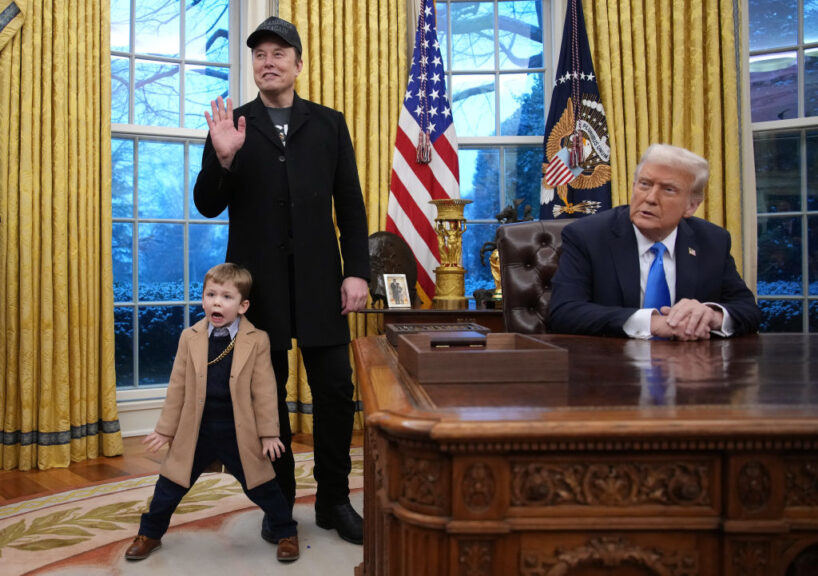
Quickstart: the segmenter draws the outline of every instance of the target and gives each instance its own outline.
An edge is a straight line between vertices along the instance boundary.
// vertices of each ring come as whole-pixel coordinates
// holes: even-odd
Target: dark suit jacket
[[[343,116],[340,112],[302,99],[296,95],[292,107],[286,147],[282,144],[260,97],[234,110],[234,121],[246,116],[246,140],[228,171],[220,166],[209,136],[203,152],[202,167],[194,189],[195,205],[204,216],[215,217],[228,207],[230,224],[226,260],[243,265],[254,275],[247,317],[258,327],[269,332],[272,350],[284,350],[291,347],[291,337],[297,336],[300,346],[328,346],[350,342],[347,318],[341,315],[340,285],[345,276],[369,278],[367,219],[350,136]],[[333,203],[340,236],[340,254],[333,218]],[[295,316],[296,335],[291,333],[291,313]]]
[[[629,206],[621,206],[581,219],[565,227],[562,233],[563,243],[558,268],[552,283],[553,288],[547,329],[554,332],[614,336],[626,336],[622,328],[627,319],[640,308],[640,274],[637,241],[629,215]],[[699,218],[689,217],[679,223],[675,249],[676,269],[676,300],[688,298],[721,304],[728,311],[734,322],[736,335],[757,331],[762,318],[754,297],[737,272],[734,261],[730,254],[731,241],[729,233],[722,228]]]

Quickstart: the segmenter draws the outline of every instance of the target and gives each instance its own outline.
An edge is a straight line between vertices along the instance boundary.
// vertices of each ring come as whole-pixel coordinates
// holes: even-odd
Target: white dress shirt
[[[235,338],[239,328],[239,324],[242,316],[237,316],[231,324],[227,326],[219,327],[222,329],[227,329],[229,333],[231,340]],[[211,336],[215,328],[212,324],[208,323],[208,337]]]

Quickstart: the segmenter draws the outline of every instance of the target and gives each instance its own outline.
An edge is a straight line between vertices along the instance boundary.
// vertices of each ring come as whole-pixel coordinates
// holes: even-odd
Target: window
[[[466,295],[478,289],[494,289],[486,251],[481,265],[481,248],[488,242],[494,242],[498,223],[495,216],[504,208],[520,199],[517,218],[522,219],[527,205],[538,218],[542,157],[542,142],[551,89],[550,71],[546,74],[546,62],[550,62],[551,42],[543,42],[543,30],[550,30],[550,2],[540,0],[447,0],[436,2],[438,38],[444,60],[459,149],[460,183],[461,197],[474,201],[466,207],[467,229],[463,236],[463,265],[466,269]]]
[[[762,332],[818,331],[818,0],[748,0],[750,63],[750,90],[755,154],[758,246],[758,296],[763,315]]]
[[[204,219],[195,209],[192,193],[207,132],[203,112],[215,96],[237,92],[236,55],[231,53],[229,38],[236,27],[238,3],[227,0],[111,0],[112,183],[113,253],[117,389],[167,384],[181,330],[203,316],[201,305],[202,278],[210,266],[223,261],[227,236],[227,214],[215,220]]]

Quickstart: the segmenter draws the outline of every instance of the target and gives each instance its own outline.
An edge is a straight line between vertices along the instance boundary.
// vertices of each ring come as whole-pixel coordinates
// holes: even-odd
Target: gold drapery
[[[705,199],[697,214],[730,230],[733,239],[732,252],[740,271],[742,262],[741,177],[741,160],[739,102],[738,18],[733,0],[702,2],[696,0],[585,0],[583,5],[590,44],[603,102],[606,109],[612,148],[612,200],[614,205],[628,203],[634,169],[642,153],[650,143],[663,142],[687,148],[710,160],[711,173]]]
[[[403,91],[408,75],[406,35],[407,25],[407,0],[371,0],[367,2],[338,2],[334,0],[280,0],[279,16],[295,24],[302,39],[304,66],[296,85],[297,93],[302,97],[339,110],[344,113],[353,141],[368,219],[370,233],[384,228],[392,157]],[[302,362],[293,362],[297,351],[291,353],[291,372],[288,384],[288,401],[298,403],[299,412],[290,416],[293,431],[312,432],[312,418],[310,413],[300,411],[301,406],[312,402]],[[376,327],[374,316],[353,313],[349,319],[352,339],[374,332]],[[356,416],[356,428],[363,425],[360,403]],[[356,382],[355,398],[359,398]]]
[[[111,265],[109,0],[90,0],[81,3],[40,0],[14,0],[25,16],[21,29],[0,48],[0,320],[0,416],[3,438],[0,448],[3,469],[51,468],[102,455],[115,455],[122,452],[115,391],[112,273]]]

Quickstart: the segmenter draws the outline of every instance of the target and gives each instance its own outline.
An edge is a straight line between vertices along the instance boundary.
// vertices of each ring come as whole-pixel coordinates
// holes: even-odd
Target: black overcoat
[[[241,116],[246,116],[246,137],[229,170],[221,167],[208,134],[202,158],[202,168],[194,187],[194,200],[197,208],[206,217],[217,217],[226,207],[229,212],[229,233],[226,260],[247,267],[254,276],[247,317],[258,327],[268,331],[273,351],[291,348],[291,337],[297,337],[299,346],[311,347],[337,345],[350,342],[347,318],[341,315],[340,286],[344,277],[369,278],[367,219],[351,140],[344,117],[340,112],[302,99],[296,94],[293,102],[286,145],[282,144],[260,97],[234,110],[234,123]],[[295,315],[296,335],[291,332],[291,314]],[[338,238],[333,220],[333,203],[339,234]]]

